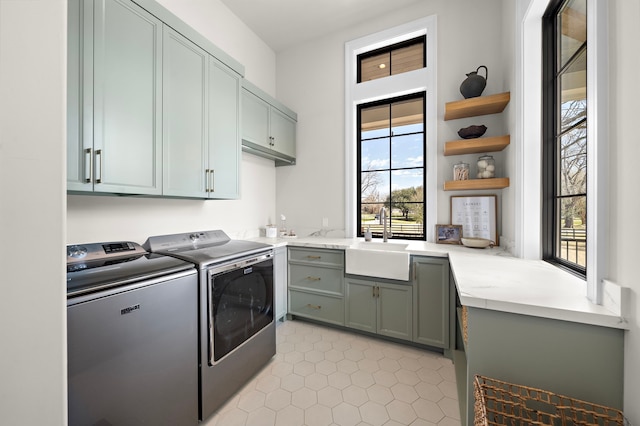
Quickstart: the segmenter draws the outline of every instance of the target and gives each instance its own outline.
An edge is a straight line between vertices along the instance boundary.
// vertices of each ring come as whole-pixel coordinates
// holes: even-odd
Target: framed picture
[[[465,237],[473,237],[484,238],[493,241],[498,245],[498,233],[496,224],[497,204],[497,195],[480,195],[478,196],[452,196],[450,209],[451,215],[450,220],[452,224],[458,225],[462,226],[462,231]]]
[[[436,243],[443,244],[461,244],[462,232],[462,225],[448,225],[436,225]]]

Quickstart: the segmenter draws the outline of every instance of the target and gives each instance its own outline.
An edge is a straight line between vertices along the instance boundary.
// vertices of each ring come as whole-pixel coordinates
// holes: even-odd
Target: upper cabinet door
[[[270,149],[272,148],[271,143],[269,126],[270,112],[270,105],[246,90],[243,90],[242,97],[242,139]]]
[[[96,0],[94,15],[94,152],[94,191],[117,193],[129,193],[153,195],[161,195],[162,82],[162,23],[157,19],[130,1],[122,0]]]
[[[208,194],[208,178],[209,170],[206,163],[208,150],[207,129],[208,92],[207,77],[209,54],[170,28],[165,26],[163,44],[163,156],[163,195],[207,198]]]
[[[68,0],[67,71],[67,190],[72,191],[93,191],[93,140],[92,95],[93,73],[92,69],[93,23],[93,2],[82,0]]]
[[[296,139],[296,122],[275,108],[271,108],[270,122],[271,126],[270,131],[272,139],[272,149],[295,159],[296,153],[295,147]]]
[[[236,199],[240,197],[240,176],[241,151],[240,128],[240,95],[241,87],[240,76],[218,61],[211,57],[209,69],[209,102],[210,106],[209,121],[209,197],[220,199]]]

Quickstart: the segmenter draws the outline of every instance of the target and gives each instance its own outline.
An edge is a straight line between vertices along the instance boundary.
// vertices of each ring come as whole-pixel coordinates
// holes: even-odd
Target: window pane
[[[424,67],[424,43],[420,41],[420,43],[398,49],[391,52],[391,61],[392,67],[391,74],[394,75],[422,68]]]
[[[395,238],[415,238],[424,234],[424,217],[423,188],[422,184],[423,180],[423,169],[392,171],[392,191],[391,196],[392,216],[392,230]]]
[[[586,140],[586,126],[584,122],[582,125],[561,136],[559,161],[558,180],[559,188],[561,196],[568,195],[585,194],[587,181],[587,158],[586,151],[587,147]]]
[[[423,103],[422,99],[394,102],[391,107],[391,119],[392,135],[396,135],[417,132],[422,132],[424,128]]]
[[[560,35],[560,67],[561,69],[587,39],[587,26],[586,15],[587,11],[586,0],[571,0],[561,9],[558,20],[558,27]]]
[[[390,165],[389,158],[390,158],[389,147],[389,138],[383,138],[381,139],[375,139],[361,142],[361,168],[363,171],[370,170],[374,170],[389,169]]]
[[[386,52],[381,54],[362,59],[360,63],[360,82],[362,82],[376,79],[389,76],[391,68],[390,65],[390,52]]]
[[[586,268],[586,196],[573,197],[563,198],[559,200],[559,206],[560,214],[558,228],[560,234],[557,239],[556,256],[561,259],[584,268]]]
[[[389,178],[389,172],[361,172],[361,203],[376,203],[384,201],[388,198],[390,185]]]
[[[586,97],[586,51],[583,51],[579,56],[563,73],[560,78],[560,98],[561,106],[560,110],[561,118],[561,133],[581,120],[586,119],[587,100]]]
[[[424,152],[423,133],[418,133],[420,134],[392,137],[391,150],[392,155],[391,168],[395,169],[399,168],[418,167],[424,167]]]
[[[389,105],[383,105],[381,106],[375,106],[361,109],[361,124],[360,122],[361,136],[361,140],[377,137],[390,136],[390,112]]]

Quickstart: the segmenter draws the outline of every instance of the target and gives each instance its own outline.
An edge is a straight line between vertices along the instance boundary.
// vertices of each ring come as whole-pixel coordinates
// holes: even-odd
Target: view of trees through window
[[[546,104],[553,114],[547,116],[550,122],[546,124],[549,144],[545,149],[553,154],[546,156],[545,168],[553,173],[546,174],[553,185],[547,185],[550,192],[548,200],[553,200],[552,217],[548,224],[554,228],[547,234],[553,238],[552,251],[546,255],[581,273],[586,273],[587,219],[587,45],[586,0],[563,0],[555,3],[555,8],[547,16],[549,23],[546,28],[555,35],[549,38],[549,65],[550,96]]]
[[[425,128],[424,121],[425,93],[362,105],[358,106],[358,183],[360,196],[357,222],[359,237],[369,228],[374,236],[382,236],[382,219],[380,212],[382,207],[386,208],[388,218],[387,224],[394,238],[417,239],[425,239],[424,225],[425,215],[425,187],[424,183],[425,157]]]

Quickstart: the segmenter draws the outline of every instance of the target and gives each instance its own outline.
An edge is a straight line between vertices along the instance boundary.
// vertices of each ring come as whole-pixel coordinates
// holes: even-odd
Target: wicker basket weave
[[[616,409],[579,400],[540,389],[509,383],[476,375],[474,381],[475,408],[474,426],[505,425],[598,425],[605,426],[616,425],[624,425],[625,421],[622,412]]]

